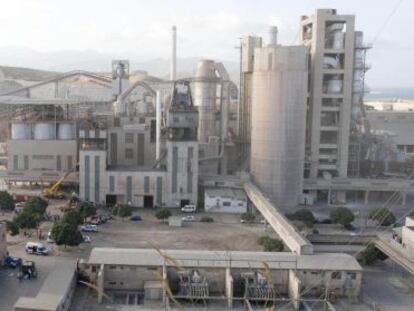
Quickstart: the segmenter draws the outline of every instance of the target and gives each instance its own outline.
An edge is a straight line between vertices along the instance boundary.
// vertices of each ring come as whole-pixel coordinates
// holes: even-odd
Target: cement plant
[[[240,34],[240,41],[232,38],[238,46],[240,76],[234,77],[222,62],[214,59],[201,59],[191,75],[183,77],[177,62],[180,28],[172,25],[168,47],[170,58],[169,77],[157,77],[132,65],[128,59],[109,59],[106,72],[73,71],[56,73],[25,68],[0,66],[0,260],[0,310],[31,311],[149,310],[413,310],[414,300],[414,114],[411,108],[399,108],[404,102],[371,102],[363,98],[370,92],[365,80],[370,52],[376,46],[364,41],[363,32],[355,27],[356,16],[329,9],[319,9],[297,18],[300,45],[279,44],[277,25],[268,25],[268,37]]]

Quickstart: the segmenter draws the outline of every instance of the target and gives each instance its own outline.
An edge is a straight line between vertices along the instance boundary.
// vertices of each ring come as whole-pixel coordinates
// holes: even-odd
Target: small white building
[[[407,216],[405,220],[405,224],[402,228],[401,237],[402,235],[402,243],[405,248],[411,252],[414,253],[414,217]]]
[[[245,213],[247,210],[247,197],[245,193],[242,189],[226,188],[206,188],[204,196],[205,207],[205,211],[211,212],[226,213]]]

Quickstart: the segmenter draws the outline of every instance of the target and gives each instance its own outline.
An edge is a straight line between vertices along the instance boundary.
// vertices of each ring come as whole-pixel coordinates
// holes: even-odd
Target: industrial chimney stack
[[[170,76],[170,80],[174,81],[176,78],[176,26],[174,26],[176,25],[172,26],[172,50],[171,65]]]

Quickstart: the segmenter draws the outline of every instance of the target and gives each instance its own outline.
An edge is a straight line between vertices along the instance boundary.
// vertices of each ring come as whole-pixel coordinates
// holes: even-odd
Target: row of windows
[[[407,153],[413,153],[414,151],[414,145],[397,145],[397,148],[401,151],[403,151]]]
[[[57,171],[61,171],[63,169],[71,170],[73,167],[73,157],[71,156],[66,156],[66,168],[62,168],[62,156],[57,154],[56,159],[56,169]],[[13,155],[13,169],[16,170],[22,169],[27,170],[29,169],[29,156],[24,154],[23,159],[23,167],[20,167],[19,163],[19,159],[18,155]],[[55,157],[50,155],[32,155],[32,159],[35,160],[54,160]],[[40,170],[47,169],[44,167],[32,168],[34,170]]]

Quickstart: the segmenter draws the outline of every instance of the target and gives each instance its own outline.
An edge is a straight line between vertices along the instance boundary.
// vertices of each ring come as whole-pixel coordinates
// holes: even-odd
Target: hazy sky
[[[170,49],[170,26],[176,23],[178,30],[178,57],[204,57],[238,61],[238,55],[235,47],[238,43],[238,37],[248,34],[266,35],[268,25],[273,24],[278,25],[280,42],[287,45],[298,41],[299,15],[310,14],[317,8],[336,8],[339,13],[355,14],[357,29],[364,31],[367,43],[372,41],[392,9],[399,0],[227,0],[190,1],[178,0],[41,0],[0,0],[0,50],[12,47],[27,47],[40,52],[52,52],[66,50],[93,50],[101,53],[133,55],[143,60],[161,57],[168,58]],[[368,82],[375,86],[391,86],[414,87],[412,76],[414,69],[414,27],[410,27],[414,13],[414,0],[403,0],[395,14],[381,33],[373,49],[369,52],[368,61],[373,67],[368,76]],[[17,54],[15,66],[19,63]]]

